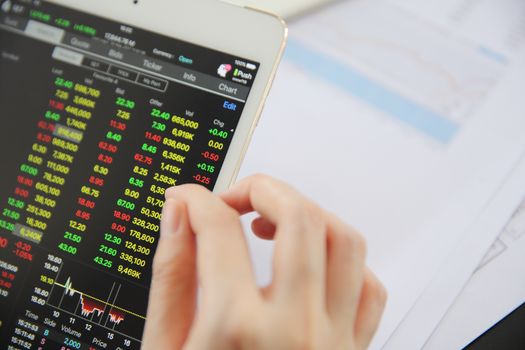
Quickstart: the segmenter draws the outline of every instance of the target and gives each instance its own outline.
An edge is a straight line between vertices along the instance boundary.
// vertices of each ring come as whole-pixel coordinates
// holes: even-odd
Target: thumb
[[[143,343],[143,349],[181,349],[185,342],[193,322],[195,312],[197,284],[196,277],[196,264],[195,239],[190,228],[185,204],[172,198],[167,198],[162,214],[161,233],[153,266],[153,272],[148,311]]]

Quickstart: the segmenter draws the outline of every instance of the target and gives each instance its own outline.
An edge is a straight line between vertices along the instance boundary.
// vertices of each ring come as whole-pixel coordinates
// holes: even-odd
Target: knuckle
[[[271,191],[276,189],[277,185],[277,181],[273,178],[267,175],[263,174],[257,174],[252,176],[249,180],[251,182],[252,190],[256,193],[266,192]]]
[[[290,215],[292,219],[298,220],[298,222],[308,222],[309,224],[316,223],[324,223],[324,218],[322,214],[322,210],[315,204],[304,198],[298,197],[294,197],[290,196],[282,199],[283,206]]]
[[[191,280],[194,273],[195,263],[192,254],[189,250],[183,250],[176,247],[172,249],[165,247],[160,247],[157,251],[152,264],[152,282],[162,285],[170,285],[173,283],[182,283],[182,281]]]
[[[374,290],[375,292],[375,297],[381,308],[384,308],[386,304],[388,298],[388,294],[386,289],[382,283],[377,279],[376,278],[376,282]]]
[[[253,175],[249,178],[253,183],[257,184],[259,183],[270,184],[270,185],[275,183],[275,179],[265,174],[260,173],[256,173],[258,174]]]
[[[225,208],[221,208],[219,215],[221,222],[228,227],[230,227],[233,225],[238,225],[240,221],[240,217],[238,212],[233,209],[229,207],[223,207]]]
[[[253,186],[254,193],[264,193],[271,192],[274,194],[276,210],[280,210],[285,211],[290,219],[295,220],[300,223],[305,221],[310,224],[321,224],[325,222],[324,218],[323,211],[314,203],[302,195],[296,190],[288,185],[276,179],[264,174],[257,174],[252,176]]]
[[[306,215],[311,221],[324,226],[325,222],[325,219],[324,214],[321,208],[320,208],[314,203],[308,200],[305,200],[303,206]]]
[[[337,241],[337,244],[347,251],[350,254],[360,256],[365,258],[367,251],[367,245],[366,241],[362,235],[353,229],[350,228],[344,231],[339,231],[335,233]]]
[[[172,285],[175,281],[178,283],[187,279],[190,270],[186,264],[177,263],[176,261],[170,261],[166,259],[158,258],[156,257],[153,262],[152,273],[152,281],[160,285]]]
[[[382,310],[385,306],[387,301],[387,290],[378,278],[374,274],[370,272],[368,280],[368,289],[367,293],[369,294],[371,299],[377,303]]]
[[[352,230],[351,234],[353,243],[354,245],[355,252],[359,254],[364,257],[367,255],[367,243],[365,239],[361,234],[354,230]]]
[[[310,202],[305,200],[306,201],[300,201],[295,205],[291,215],[292,220],[303,225],[305,230],[308,229],[317,232],[326,233],[326,225],[322,211],[314,204]]]

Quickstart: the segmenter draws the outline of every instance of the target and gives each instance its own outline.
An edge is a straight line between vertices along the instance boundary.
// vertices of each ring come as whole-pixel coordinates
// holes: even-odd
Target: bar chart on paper
[[[324,80],[343,89],[389,116],[435,140],[444,143],[450,142],[469,119],[500,79],[511,58],[511,54],[476,41],[468,36],[462,36],[424,18],[407,8],[390,1],[354,1],[342,6],[345,10],[321,12],[316,18],[316,27],[306,23],[299,23],[288,51],[288,59],[299,66],[308,67],[309,71]]]

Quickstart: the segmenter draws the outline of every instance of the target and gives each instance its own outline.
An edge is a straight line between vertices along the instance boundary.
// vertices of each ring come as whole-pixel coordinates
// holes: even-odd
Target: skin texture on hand
[[[266,176],[259,175],[244,180],[219,197],[199,186],[183,185],[167,191],[161,226],[161,236],[154,262],[150,299],[142,349],[180,349],[189,350],[212,349],[286,350],[363,349],[367,348],[379,324],[386,300],[385,289],[365,264],[366,245],[361,235],[332,214],[328,213],[287,185]],[[261,238],[275,240],[272,283],[266,288],[259,288],[256,283],[242,226],[239,216],[255,211],[259,215],[252,223],[252,230]],[[198,308],[196,293],[200,290]]]

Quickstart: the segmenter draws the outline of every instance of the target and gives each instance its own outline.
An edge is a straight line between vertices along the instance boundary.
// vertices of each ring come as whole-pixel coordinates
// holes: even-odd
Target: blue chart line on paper
[[[455,138],[467,123],[475,118],[513,60],[513,54],[486,40],[488,34],[474,37],[459,24],[441,23],[418,2],[414,0],[415,6],[404,6],[404,1],[390,0],[344,1],[335,6],[294,24],[294,36],[290,43],[288,54],[289,60],[309,72],[340,88],[369,105],[409,127],[430,139],[446,144]]]
[[[312,74],[344,90],[388,115],[414,128],[439,142],[446,144],[452,140],[460,128],[458,124],[399,93],[386,87],[350,66],[342,63],[333,58],[323,54],[300,43],[296,40],[290,40],[287,50],[286,57],[292,63],[302,67]]]

